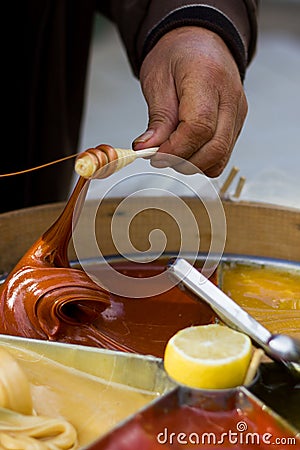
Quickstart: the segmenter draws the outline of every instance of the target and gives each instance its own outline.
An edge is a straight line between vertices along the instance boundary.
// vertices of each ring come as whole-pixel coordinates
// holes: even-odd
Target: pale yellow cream
[[[32,400],[28,400],[27,411],[32,407],[36,416],[28,414],[26,416],[15,413],[6,409],[0,410],[0,422],[4,424],[4,428],[0,428],[0,448],[6,449],[4,442],[8,445],[11,437],[7,431],[7,426],[12,425],[15,430],[23,426],[24,447],[16,447],[21,450],[30,449],[30,444],[25,445],[25,441],[33,436],[27,430],[37,427],[35,433],[39,434],[44,426],[44,432],[48,426],[48,433],[51,427],[57,430],[55,439],[63,441],[65,446],[36,447],[40,450],[56,448],[73,449],[89,444],[106,432],[119,422],[135,412],[154,398],[157,394],[137,390],[87,374],[78,370],[63,365],[32,351],[26,350],[8,345],[6,349],[17,362],[28,384]],[[15,384],[12,378],[11,390]],[[76,445],[71,441],[76,442],[76,434],[78,439]],[[45,422],[38,421],[41,417]],[[70,443],[65,444],[68,438]]]

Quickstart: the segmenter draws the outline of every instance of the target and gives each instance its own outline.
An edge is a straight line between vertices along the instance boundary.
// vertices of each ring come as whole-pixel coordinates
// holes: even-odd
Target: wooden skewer
[[[220,189],[219,193],[220,195],[224,195],[233,181],[235,177],[239,171],[239,169],[238,168],[234,166],[231,170],[228,176]]]
[[[233,197],[235,198],[239,198],[241,194],[241,193],[246,181],[246,178],[244,177],[240,177],[234,194]]]
[[[98,177],[96,172],[99,172],[99,178],[103,178],[108,176],[124,167],[139,158],[149,157],[154,155],[158,150],[159,147],[155,147],[144,149],[145,150],[134,151],[130,149],[126,149],[114,148],[105,144],[103,144],[93,149],[89,149],[77,156],[75,163],[75,170],[77,174],[84,178]],[[106,167],[109,163],[110,169]]]
[[[243,385],[248,385],[251,383],[255,376],[260,363],[262,358],[265,352],[261,349],[256,349],[253,354],[244,380]]]

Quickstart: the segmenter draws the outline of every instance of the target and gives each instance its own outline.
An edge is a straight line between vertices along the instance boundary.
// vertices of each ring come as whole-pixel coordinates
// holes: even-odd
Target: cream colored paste
[[[17,446],[18,450],[45,449],[75,449],[92,442],[119,422],[146,404],[156,396],[154,393],[135,390],[113,382],[107,381],[63,365],[31,351],[10,346],[5,349],[17,362],[23,374],[24,392],[31,392],[26,405],[22,405],[22,409],[27,415],[15,413],[8,409],[0,409],[0,449],[13,448],[8,446],[13,432],[24,442],[24,446]],[[31,447],[26,442],[34,437],[41,443],[40,447]],[[51,446],[45,446],[46,434],[53,434]],[[11,383],[9,389],[12,393],[17,385],[11,376]],[[35,415],[27,414],[32,407]],[[10,406],[6,403],[0,406]],[[76,433],[78,440],[78,444],[76,444]]]

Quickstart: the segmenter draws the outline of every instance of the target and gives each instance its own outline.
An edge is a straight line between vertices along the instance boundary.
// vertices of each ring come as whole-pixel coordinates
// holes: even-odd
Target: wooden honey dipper
[[[159,147],[155,147],[137,151],[126,149],[115,148],[106,144],[101,144],[94,148],[90,148],[78,155],[75,161],[75,170],[77,174],[86,179],[94,177],[95,178],[105,178],[139,158],[149,157],[154,155],[158,150]]]

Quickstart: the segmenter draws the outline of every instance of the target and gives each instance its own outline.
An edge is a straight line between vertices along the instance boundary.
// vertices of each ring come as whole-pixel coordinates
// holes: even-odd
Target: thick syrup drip
[[[107,348],[116,350],[136,352],[162,356],[166,342],[177,330],[186,326],[210,322],[214,316],[211,310],[205,305],[197,304],[178,288],[174,288],[167,292],[149,299],[141,299],[137,302],[133,299],[120,297],[110,294],[89,278],[83,270],[70,267],[67,250],[72,233],[72,227],[75,222],[74,211],[79,215],[90,181],[80,177],[66,206],[56,221],[31,247],[14,268],[0,288],[0,333],[20,336],[30,338],[45,339]],[[113,147],[103,144],[86,152],[96,159],[102,177],[108,176],[117,169],[118,155]],[[129,276],[144,276],[145,264],[138,267],[129,267]],[[157,267],[147,267],[151,274],[157,273]],[[158,271],[163,271],[165,266],[161,265]],[[124,267],[115,268],[122,271]]]
[[[82,178],[80,178],[64,210],[56,221],[33,245],[21,259],[12,271],[0,289],[0,329],[0,333],[26,337],[79,343],[83,344],[122,350],[127,350],[126,346],[119,345],[93,326],[93,322],[100,317],[102,313],[110,303],[109,293],[95,283],[81,270],[70,267],[67,252],[68,245],[72,234],[73,211],[78,200],[84,201],[84,195],[88,186],[88,182]]]

